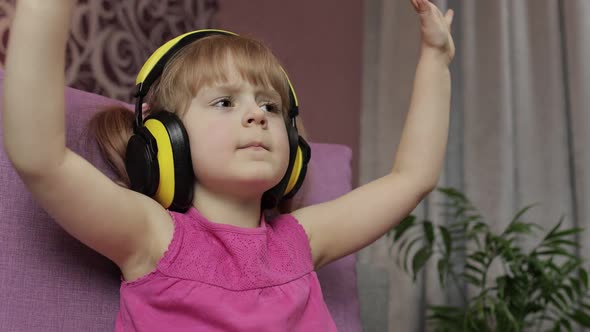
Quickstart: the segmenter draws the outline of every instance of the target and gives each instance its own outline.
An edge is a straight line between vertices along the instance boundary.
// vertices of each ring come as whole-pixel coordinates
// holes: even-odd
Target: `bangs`
[[[169,101],[161,100],[162,104],[167,104],[168,102],[184,100],[181,105],[173,105],[174,109],[186,110],[190,102],[200,89],[206,86],[228,83],[228,74],[232,69],[237,71],[242,78],[253,85],[276,91],[281,98],[282,112],[285,118],[290,105],[289,94],[289,87],[286,76],[276,58],[267,47],[255,40],[246,37],[221,35],[212,35],[199,40],[187,46],[174,56],[166,67],[154,94],[154,99],[159,99],[156,95]]]

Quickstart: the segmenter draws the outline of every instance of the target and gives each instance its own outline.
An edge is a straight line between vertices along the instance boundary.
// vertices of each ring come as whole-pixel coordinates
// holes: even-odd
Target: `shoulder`
[[[271,219],[269,218],[267,223],[271,229],[275,232],[288,232],[292,234],[296,234],[304,236],[308,242],[310,238],[308,230],[293,214],[285,213],[287,214],[281,214],[276,216]]]
[[[318,222],[317,215],[313,216],[313,214],[308,212],[316,207],[314,205],[309,207],[305,207],[294,211],[290,214],[297,222],[305,232],[308,241],[312,256],[313,261],[314,269],[317,270],[323,265],[322,261],[323,261],[324,256],[322,252],[321,242],[317,240],[326,237],[324,236],[317,236],[317,230],[316,230]]]
[[[291,241],[295,240],[303,246],[310,252],[314,267],[317,266],[318,259],[317,250],[314,250],[312,243],[312,238],[310,225],[304,222],[301,222],[293,212],[288,214],[282,214],[276,217],[269,222],[274,232],[286,235]]]
[[[267,223],[274,234],[287,237],[290,239],[298,241],[304,243],[305,246],[309,246],[311,239],[309,229],[302,223],[298,219],[295,215],[289,213],[285,214],[282,214],[275,217]]]

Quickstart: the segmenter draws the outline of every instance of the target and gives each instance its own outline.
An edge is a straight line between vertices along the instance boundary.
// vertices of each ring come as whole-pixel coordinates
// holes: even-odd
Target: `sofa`
[[[113,330],[119,302],[120,271],[112,262],[87,247],[66,233],[36,203],[26,189],[9,162],[3,148],[2,138],[0,134],[0,235],[0,331],[106,331]],[[351,190],[351,150],[346,146],[311,142],[312,156],[309,167],[309,176],[306,180],[306,194],[300,197],[304,205],[314,204],[335,198]],[[340,332],[361,332],[356,272],[356,258],[354,254],[327,265],[318,272],[325,300]],[[67,146],[85,158],[113,180],[114,174],[102,158],[95,142],[89,137],[86,125],[91,116],[102,106],[120,102],[87,92],[66,88]],[[0,99],[2,95],[3,75],[0,71]],[[39,101],[39,111],[43,112],[43,101]],[[30,98],[35,98],[33,90]]]

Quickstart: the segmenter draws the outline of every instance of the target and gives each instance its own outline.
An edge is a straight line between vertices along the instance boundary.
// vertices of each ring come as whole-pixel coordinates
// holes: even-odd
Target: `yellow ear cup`
[[[303,160],[303,154],[300,147],[298,145],[296,156],[291,174],[289,180],[287,187],[285,190],[284,195],[288,194],[294,187],[296,184],[301,172]]]
[[[172,203],[174,196],[175,188],[174,177],[174,161],[171,142],[167,131],[164,125],[159,121],[154,119],[150,119],[145,122],[145,126],[156,139],[158,149],[157,156],[159,167],[160,181],[154,198],[165,208],[169,208]]]

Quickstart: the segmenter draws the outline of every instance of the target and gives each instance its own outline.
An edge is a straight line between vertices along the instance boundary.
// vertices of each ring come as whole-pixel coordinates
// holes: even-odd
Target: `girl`
[[[382,236],[414,208],[437,184],[446,145],[450,104],[450,78],[448,66],[455,53],[450,32],[452,11],[443,16],[428,0],[411,0],[421,20],[422,45],[410,108],[392,172],[333,201],[285,213],[268,220],[262,212],[291,196],[304,176],[306,144],[298,135],[295,124],[297,102],[294,92],[276,59],[258,42],[222,32],[165,46],[150,59],[138,77],[137,118],[131,112],[111,110],[98,116],[93,123],[97,137],[112,164],[121,172],[123,185],[117,185],[65,146],[64,111],[64,57],[70,15],[74,1],[18,0],[6,62],[3,125],[5,151],[30,192],[67,232],[116,263],[122,271],[121,306],[116,322],[117,331],[335,331],[314,271],[334,260],[361,249]],[[143,121],[141,106],[144,95],[150,106],[146,113],[153,121]],[[158,61],[166,58],[167,48],[180,48],[161,68]],[[127,124],[107,121],[124,118]]]

